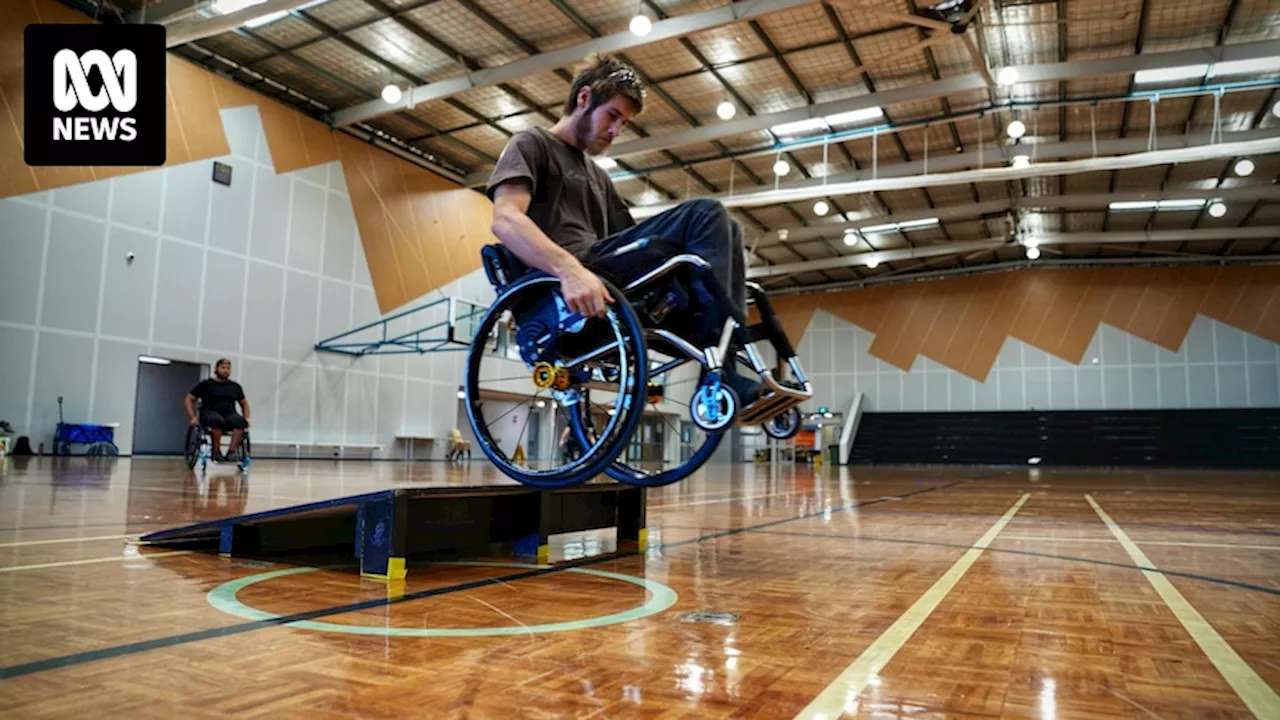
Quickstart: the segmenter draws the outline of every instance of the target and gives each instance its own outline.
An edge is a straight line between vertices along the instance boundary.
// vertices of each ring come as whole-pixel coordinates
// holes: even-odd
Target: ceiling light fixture
[[[394,84],[387,84],[382,90],[380,95],[383,101],[389,104],[397,103],[402,98],[402,92],[400,88]]]
[[[716,111],[718,117],[723,120],[731,120],[736,114],[737,110],[736,105],[726,99],[718,105]]]
[[[1221,218],[1227,213],[1227,207],[1222,201],[1215,201],[1209,205],[1208,210],[1209,215],[1214,218]]]
[[[1207,201],[1203,199],[1190,198],[1186,199],[1131,201],[1119,201],[1109,203],[1108,209],[1112,211],[1170,211],[1199,209],[1205,205]]]
[[[778,160],[773,167],[774,173],[779,176],[785,176],[790,172],[791,166],[784,160]]]
[[[857,243],[858,237],[857,232],[854,228],[849,228],[844,231],[843,241],[846,246],[853,246]]]
[[[1240,159],[1234,166],[1234,170],[1235,174],[1242,177],[1246,177],[1252,174],[1255,169],[1255,164],[1252,160],[1246,159]]]
[[[635,35],[639,37],[644,37],[648,35],[652,28],[652,23],[648,17],[643,14],[638,14],[631,19],[629,26],[630,31]]]
[[[813,207],[813,211],[816,215],[821,216],[827,215],[830,209],[829,204],[823,200],[818,200]]]
[[[1134,75],[1134,84],[1143,84],[1167,82],[1200,78],[1208,72],[1209,67],[1206,63],[1193,65],[1152,69],[1137,71]]]
[[[825,122],[832,125],[849,124],[883,117],[884,113],[883,109],[878,106],[874,106],[830,115],[825,117]]]
[[[901,232],[929,227],[939,224],[939,219],[935,217],[931,218],[927,218],[875,225],[860,228],[860,231],[865,234],[877,234],[891,232]]]
[[[1012,157],[1011,162],[1011,166],[1014,168],[1026,168],[1030,166],[1030,155],[1020,154]]]
[[[1011,86],[1017,83],[1019,76],[1018,70],[1014,67],[1004,67],[999,70],[996,77],[997,83],[1001,86]]]
[[[617,167],[618,163],[615,159],[607,156],[599,156],[594,158],[594,162],[603,169],[609,170]]]
[[[807,119],[779,124],[771,127],[771,131],[775,134],[782,135],[792,135],[812,131],[826,129],[826,121],[822,118],[809,118]]]
[[[866,265],[869,269],[873,269],[877,268],[879,264],[879,260],[875,257],[871,257],[866,260]]]
[[[1274,56],[1216,63],[1210,67],[1208,74],[1210,78],[1228,75],[1255,73],[1268,73],[1280,71],[1280,57]]]
[[[1038,259],[1041,255],[1041,250],[1036,246],[1027,246],[1026,249],[1026,258],[1033,260]]]
[[[1022,138],[1026,132],[1026,125],[1020,120],[1015,119],[1009,123],[1006,129],[1006,132],[1009,137],[1016,140]]]

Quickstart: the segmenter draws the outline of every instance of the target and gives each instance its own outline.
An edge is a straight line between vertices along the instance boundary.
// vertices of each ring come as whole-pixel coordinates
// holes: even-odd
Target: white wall
[[[797,350],[816,392],[803,409],[810,411],[825,405],[836,411],[846,411],[856,391],[867,394],[867,412],[903,411],[1153,409],[1280,407],[1280,345],[1203,316],[1197,316],[1181,348],[1175,353],[1107,324],[1101,324],[1079,367],[1011,337],[1007,340],[989,376],[983,384],[921,356],[906,373],[867,354],[875,335],[819,309]]]
[[[63,396],[69,422],[121,423],[115,438],[123,453],[131,452],[137,355],[146,354],[206,363],[229,356],[253,407],[255,449],[261,454],[268,442],[384,443],[383,455],[397,457],[392,436],[401,432],[444,438],[457,423],[456,394],[462,378],[464,353],[356,358],[312,351],[315,341],[379,318],[369,272],[339,163],[275,175],[256,107],[221,111],[233,153],[220,159],[234,167],[231,187],[212,183],[212,159],[0,201],[0,417],[48,449],[57,420],[57,396]],[[490,303],[494,294],[479,270],[415,304],[448,294]],[[417,316],[395,321],[404,330],[430,322]]]

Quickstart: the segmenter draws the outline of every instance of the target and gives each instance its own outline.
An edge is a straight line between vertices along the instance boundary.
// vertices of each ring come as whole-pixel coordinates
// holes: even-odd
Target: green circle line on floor
[[[566,572],[582,574],[633,584],[644,588],[648,597],[644,604],[621,612],[589,618],[546,624],[464,628],[420,628],[352,625],[312,621],[288,622],[287,627],[318,631],[362,635],[406,637],[463,637],[502,636],[573,631],[622,623],[646,617],[664,611],[676,603],[678,596],[670,587],[649,579],[588,568],[569,568]],[[255,621],[270,621],[282,616],[246,605],[237,598],[238,592],[247,586],[277,578],[320,570],[314,567],[298,567],[255,574],[224,583],[207,592],[207,602],[216,609],[232,616]],[[473,562],[447,562],[432,564],[529,569],[544,569],[551,566],[531,564]]]

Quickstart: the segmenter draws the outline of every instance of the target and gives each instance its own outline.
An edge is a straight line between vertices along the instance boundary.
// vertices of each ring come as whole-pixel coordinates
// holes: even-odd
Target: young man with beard
[[[721,288],[728,294],[735,318],[745,324],[745,265],[741,228],[731,219],[722,204],[712,199],[694,199],[636,224],[607,173],[591,159],[606,152],[629,120],[643,111],[645,88],[632,68],[609,56],[593,56],[574,79],[561,116],[551,128],[530,128],[516,133],[503,148],[486,189],[495,206],[492,233],[524,263],[558,278],[568,309],[590,317],[601,317],[610,298],[599,276],[591,270],[610,252],[642,238],[655,237],[708,261]],[[726,363],[725,381],[736,391],[744,407],[759,399],[761,384],[737,373],[736,363]]]
[[[228,457],[234,457],[244,437],[245,431],[250,425],[250,406],[241,386],[230,378],[232,366],[230,360],[223,358],[217,361],[213,377],[202,381],[192,389],[185,399],[185,407],[191,426],[203,425],[209,429],[212,437],[212,453],[214,461],[223,462]],[[221,454],[221,439],[223,431],[231,431],[232,437],[227,456]],[[197,400],[201,403],[198,416],[195,405]],[[236,408],[238,402],[243,415],[237,414]]]

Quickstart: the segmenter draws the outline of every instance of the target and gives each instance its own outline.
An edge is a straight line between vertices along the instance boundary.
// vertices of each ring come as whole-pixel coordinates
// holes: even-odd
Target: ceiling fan
[[[927,38],[865,63],[842,75],[841,80],[851,79],[873,67],[882,65],[892,60],[919,52],[957,36],[963,41],[972,58],[974,63],[989,87],[996,85],[982,53],[974,39],[967,31],[981,9],[981,0],[943,0],[921,8],[915,13],[894,12],[875,7],[856,0],[828,0],[833,4],[861,12],[895,19],[901,22],[920,26],[932,31]]]

